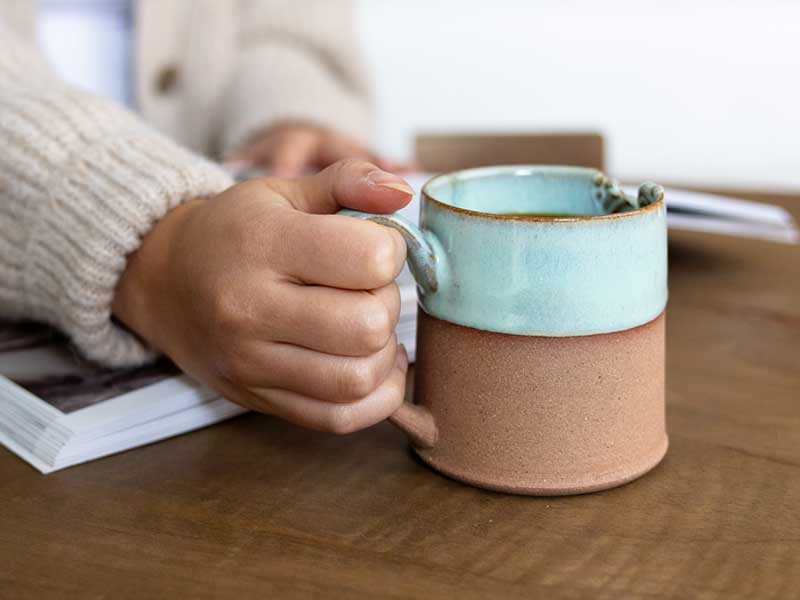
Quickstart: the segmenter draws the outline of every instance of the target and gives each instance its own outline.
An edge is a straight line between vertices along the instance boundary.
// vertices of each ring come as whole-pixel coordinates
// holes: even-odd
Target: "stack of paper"
[[[40,324],[0,324],[0,407],[0,442],[44,473],[166,438],[214,423],[245,411],[240,407],[220,398],[217,394],[182,375],[166,360],[138,369],[114,370],[101,369],[79,358],[60,335]]]
[[[735,236],[793,244],[800,242],[800,235],[796,222],[788,211],[779,206],[749,201],[713,194],[703,193],[673,188],[665,188],[665,197],[668,213],[668,224],[669,228]],[[636,188],[623,186],[627,193],[636,194]]]

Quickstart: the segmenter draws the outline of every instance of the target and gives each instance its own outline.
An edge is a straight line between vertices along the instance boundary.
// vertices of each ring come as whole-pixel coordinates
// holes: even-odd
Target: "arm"
[[[141,123],[133,114],[112,103],[69,88],[52,75],[38,51],[0,23],[0,226],[0,318],[41,320],[62,329],[88,358],[113,366],[138,364],[153,356],[148,346],[111,320],[111,307],[115,286],[126,265],[126,258],[139,248],[141,239],[168,210],[185,200],[218,192],[230,186],[230,179],[215,166],[186,151]]]
[[[88,357],[110,366],[132,365],[148,360],[153,349],[167,353],[181,368],[235,402],[310,427],[347,434],[393,415],[402,402],[407,360],[394,335],[400,308],[399,291],[393,281],[403,264],[405,244],[397,232],[365,221],[332,214],[342,207],[390,213],[409,201],[414,192],[400,179],[367,163],[342,161],[317,176],[298,180],[262,179],[231,186],[223,172],[144,127],[133,115],[110,103],[65,88],[52,78],[32,50],[0,30],[0,299],[1,317],[39,319],[61,327]],[[137,337],[114,324],[111,310]]]
[[[330,140],[317,140],[309,133],[294,143],[294,154],[311,153],[315,144],[322,146],[317,157],[305,157],[307,166],[323,166],[345,156],[373,157],[365,150],[370,130],[369,92],[365,68],[361,60],[355,29],[355,16],[348,0],[315,0],[300,3],[289,0],[244,0],[240,7],[239,56],[227,94],[223,118],[222,151],[228,155],[238,150],[237,157],[252,160],[281,153],[285,141],[279,132],[269,140],[262,139],[272,130],[302,125],[331,133]]]

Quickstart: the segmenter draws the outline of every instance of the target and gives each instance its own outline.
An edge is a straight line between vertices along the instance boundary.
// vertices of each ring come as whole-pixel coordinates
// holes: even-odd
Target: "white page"
[[[789,244],[796,244],[800,241],[800,237],[797,229],[788,227],[777,227],[756,223],[751,223],[735,220],[729,220],[703,216],[676,214],[668,214],[668,224],[671,229],[702,232],[749,238]]]
[[[750,222],[783,226],[795,222],[791,214],[785,209],[779,206],[713,194],[679,189],[670,187],[665,189],[665,198],[668,209],[673,208],[705,213],[710,216],[718,216]],[[636,196],[638,189],[634,186],[622,186],[626,193]]]
[[[73,448],[67,447],[64,455],[57,458],[54,470],[85,462],[182,434],[192,430],[204,427],[246,412],[245,408],[220,398],[167,416],[158,420],[141,424],[103,439],[97,445],[86,447],[77,446]]]

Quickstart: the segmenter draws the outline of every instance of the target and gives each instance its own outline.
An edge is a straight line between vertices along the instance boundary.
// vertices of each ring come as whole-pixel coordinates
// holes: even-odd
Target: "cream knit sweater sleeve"
[[[126,265],[126,257],[137,249],[141,240],[157,220],[184,199],[220,192],[232,183],[220,168],[185,150],[143,124],[132,113],[108,101],[70,89],[53,76],[36,49],[0,23],[0,318],[41,320],[62,329],[86,357],[109,366],[136,365],[153,357],[149,349],[111,319],[111,304],[115,286]]]
[[[239,46],[235,68],[225,92],[221,144],[223,153],[235,148],[261,127],[280,121],[308,121],[331,127],[365,144],[369,142],[371,126],[370,93],[367,72],[358,46],[355,11],[351,0],[240,0],[238,17]]]

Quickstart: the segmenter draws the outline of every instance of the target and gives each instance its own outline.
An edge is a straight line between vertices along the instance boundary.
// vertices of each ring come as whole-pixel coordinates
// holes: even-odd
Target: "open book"
[[[28,323],[14,324],[0,322],[0,442],[41,471],[45,473],[180,434],[240,414],[244,409],[219,397],[216,393],[184,376],[166,359],[141,368],[118,370],[102,369],[81,359],[62,336],[46,326]],[[669,227],[763,238],[790,243],[798,241],[797,228],[788,212],[779,207],[670,189],[667,193]],[[416,287],[407,269],[399,277],[402,305],[397,331],[399,341],[407,346],[411,360],[415,356],[416,313]],[[401,212],[411,220],[417,222],[419,206],[416,199]],[[407,179],[418,190],[428,177],[420,174]]]

